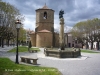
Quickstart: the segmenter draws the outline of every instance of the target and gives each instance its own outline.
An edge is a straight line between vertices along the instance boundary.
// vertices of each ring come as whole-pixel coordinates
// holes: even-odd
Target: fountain
[[[62,9],[59,13],[60,24],[60,28],[59,39],[59,44],[60,48],[58,49],[50,49],[44,48],[44,52],[46,56],[48,56],[60,58],[75,58],[79,56],[81,56],[81,54],[80,49],[75,49],[75,48],[68,50],[67,48],[67,51],[64,47],[64,20],[63,16],[64,12]]]

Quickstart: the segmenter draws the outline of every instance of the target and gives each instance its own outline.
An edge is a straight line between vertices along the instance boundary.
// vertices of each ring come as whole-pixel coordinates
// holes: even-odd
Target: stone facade
[[[54,10],[50,9],[45,5],[42,9],[37,9],[36,12],[36,32],[37,32],[41,30],[45,29],[49,31],[54,32]]]
[[[32,44],[32,46],[36,46],[36,34],[35,33],[31,33],[30,35],[30,39]]]
[[[59,45],[59,35],[55,33],[54,32],[54,10],[50,9],[45,5],[44,4],[43,8],[37,9],[36,12],[36,25],[35,32],[30,34],[30,38],[32,45],[32,46],[41,47],[49,47],[53,46],[54,48],[54,46],[58,47]]]

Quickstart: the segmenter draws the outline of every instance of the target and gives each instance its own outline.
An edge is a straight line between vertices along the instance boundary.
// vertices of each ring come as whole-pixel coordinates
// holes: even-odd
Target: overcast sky
[[[24,28],[34,30],[35,28],[35,24],[36,14],[35,10],[39,8],[42,8],[45,4],[45,2],[48,7],[49,8],[54,10],[55,11],[54,16],[54,27],[57,29],[59,26],[59,12],[62,8],[64,10],[65,14],[64,13],[65,25],[66,25],[68,29],[75,25],[77,22],[89,19],[98,18],[100,18],[100,0],[3,0],[1,1],[8,2],[13,5],[20,10],[21,14],[23,14],[25,16],[24,27]]]

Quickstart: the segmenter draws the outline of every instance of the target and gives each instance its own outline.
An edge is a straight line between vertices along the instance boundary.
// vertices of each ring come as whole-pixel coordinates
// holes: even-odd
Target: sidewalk
[[[4,46],[4,48],[0,47],[0,51],[2,51],[6,52],[14,48],[15,47],[17,46]]]

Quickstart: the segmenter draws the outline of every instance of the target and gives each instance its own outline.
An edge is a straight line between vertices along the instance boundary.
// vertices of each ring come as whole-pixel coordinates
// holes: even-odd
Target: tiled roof
[[[40,10],[50,10],[55,11],[49,8],[48,7],[46,4],[41,8],[35,10],[37,11]]]
[[[41,30],[37,32],[51,32],[45,29]]]
[[[46,4],[40,9],[49,9],[46,5]]]

